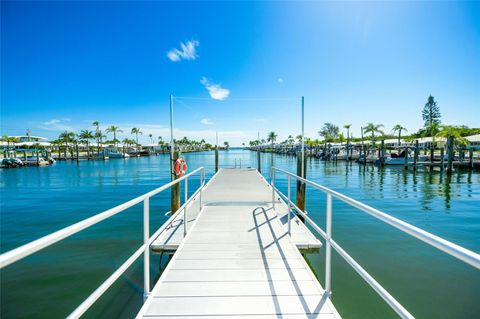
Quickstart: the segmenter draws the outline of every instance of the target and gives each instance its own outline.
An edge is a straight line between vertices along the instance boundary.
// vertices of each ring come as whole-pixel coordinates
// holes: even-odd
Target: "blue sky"
[[[331,122],[341,126],[351,122],[354,136],[358,136],[362,125],[368,122],[383,123],[388,131],[398,122],[413,132],[422,127],[421,110],[429,94],[435,97],[441,110],[443,123],[480,127],[480,2],[270,2],[266,3],[214,2],[1,2],[1,134],[22,135],[28,127],[33,134],[54,138],[63,130],[93,129],[90,122],[97,120],[104,126],[118,124],[128,137],[131,127],[140,127],[144,134],[141,139],[147,143],[149,133],[168,139],[168,109],[169,95],[188,98],[175,98],[175,137],[204,138],[212,143],[217,130],[221,141],[228,140],[235,145],[256,138],[258,130],[263,137],[270,131],[277,131],[280,140],[300,132],[300,97],[305,95],[306,135],[314,138],[324,122]]]

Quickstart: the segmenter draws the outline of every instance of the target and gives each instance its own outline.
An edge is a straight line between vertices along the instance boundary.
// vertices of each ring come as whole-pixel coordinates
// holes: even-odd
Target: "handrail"
[[[312,227],[316,231],[326,240],[325,291],[331,295],[331,256],[330,249],[333,247],[347,262],[387,303],[401,318],[415,318],[392,296],[362,267],[337,243],[332,238],[331,226],[332,222],[332,196],[354,207],[359,209],[384,222],[408,234],[429,244],[434,247],[467,263],[480,270],[480,255],[446,240],[407,223],[389,215],[381,211],[321,185],[284,170],[275,167],[271,167],[271,177],[272,195],[276,191],[279,195],[285,199],[289,208],[288,217],[288,232],[290,235],[290,220],[291,208],[298,212]],[[326,227],[326,231],[324,231],[308,216],[293,203],[290,198],[290,180],[292,177],[327,194]],[[288,176],[288,196],[282,193],[275,185],[275,171],[283,173]],[[274,207],[274,197],[272,197],[272,207]]]
[[[58,242],[81,231],[113,216],[143,201],[144,205],[143,214],[143,234],[144,240],[142,245],[106,280],[70,314],[68,318],[77,318],[81,316],[133,263],[143,252],[144,256],[144,300],[150,292],[150,281],[149,248],[154,239],[170,225],[182,211],[184,212],[183,223],[186,225],[186,219],[187,207],[189,203],[199,195],[200,209],[202,208],[202,191],[205,185],[205,171],[204,167],[200,167],[190,173],[129,201],[55,232],[14,249],[0,255],[0,270],[24,258]],[[185,192],[185,200],[183,204],[151,237],[149,234],[149,199],[174,185],[178,184],[184,180]],[[200,171],[200,187],[188,198],[188,178]],[[186,226],[184,228],[186,234]]]

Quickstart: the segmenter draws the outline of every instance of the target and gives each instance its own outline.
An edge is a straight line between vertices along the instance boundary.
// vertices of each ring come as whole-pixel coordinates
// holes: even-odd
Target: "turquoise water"
[[[140,195],[169,181],[168,156],[158,156],[102,161],[58,162],[55,166],[0,170],[1,210],[1,248],[4,252]],[[418,318],[480,318],[480,272],[378,221],[364,213],[333,200],[333,237],[346,250],[395,297]],[[2,270],[1,275],[1,318],[41,318],[64,317],[72,311],[142,244],[142,206],[139,205]],[[416,174],[396,168],[380,168],[341,162],[324,162],[311,159],[307,165],[307,174],[310,179],[369,204],[405,221],[475,251],[480,251],[480,173],[456,172],[449,178],[439,173],[420,172]],[[343,318],[396,318],[395,314],[341,258],[334,252],[332,270],[333,301]],[[142,303],[143,285],[142,258],[91,308],[85,317],[106,318],[129,318],[135,315]],[[325,223],[325,195],[307,187],[307,209],[311,217],[323,228]],[[247,151],[232,150],[220,153],[220,167],[232,167],[242,161],[242,166],[256,166],[256,154]],[[166,219],[164,213],[169,210],[169,191],[151,199],[151,229],[153,233]],[[184,154],[191,170],[205,165],[208,179],[213,173],[214,156],[212,152]],[[296,168],[296,158],[264,153],[261,165],[265,176],[272,162],[277,166],[293,172]],[[322,283],[324,276],[324,249],[319,253],[306,256]],[[152,282],[157,279],[167,260],[167,256],[153,255],[151,266]],[[277,174],[276,181],[280,189],[286,190],[286,178]],[[198,178],[193,178],[188,189],[193,192],[199,184]]]

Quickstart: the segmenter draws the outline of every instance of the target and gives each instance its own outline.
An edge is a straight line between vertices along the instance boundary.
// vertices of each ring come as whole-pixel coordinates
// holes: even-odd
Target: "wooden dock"
[[[176,250],[172,259],[156,284],[136,318],[185,318],[190,317],[213,318],[341,318],[322,287],[302,256],[299,249],[318,249],[321,245],[312,233],[296,218],[292,218],[292,237],[287,234],[287,205],[276,197],[275,211],[272,207],[272,189],[255,169],[221,169],[204,188],[203,195],[203,206],[200,211],[198,198],[187,208],[187,235],[183,240],[183,215],[151,245],[153,250]]]

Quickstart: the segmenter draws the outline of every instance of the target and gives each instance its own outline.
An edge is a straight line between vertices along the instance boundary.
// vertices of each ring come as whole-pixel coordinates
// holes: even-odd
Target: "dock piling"
[[[177,183],[171,187],[171,212],[174,213],[180,208],[180,183]],[[173,153],[173,157],[171,159],[171,177],[172,181],[177,179],[178,177],[176,176],[174,168],[175,162],[179,157],[179,153],[178,151],[174,151]]]
[[[453,156],[453,147],[454,137],[452,136],[448,136],[447,140],[448,154],[448,155],[447,174],[450,175],[452,174]]]
[[[296,206],[305,213],[305,202],[306,184],[298,180],[297,179],[296,202]],[[306,161],[303,161],[301,157],[297,155],[297,175],[302,177],[305,178],[306,174]],[[299,218],[303,221],[305,220],[302,216],[298,215]],[[302,170],[302,162],[303,162],[303,168]]]
[[[472,170],[474,168],[473,157],[473,149],[470,149],[469,152],[469,166]]]
[[[415,172],[417,168],[418,157],[419,155],[419,143],[417,139],[415,142],[414,159],[414,166],[413,168]]]
[[[440,150],[440,170],[443,171],[444,169],[444,150],[443,146]]]

